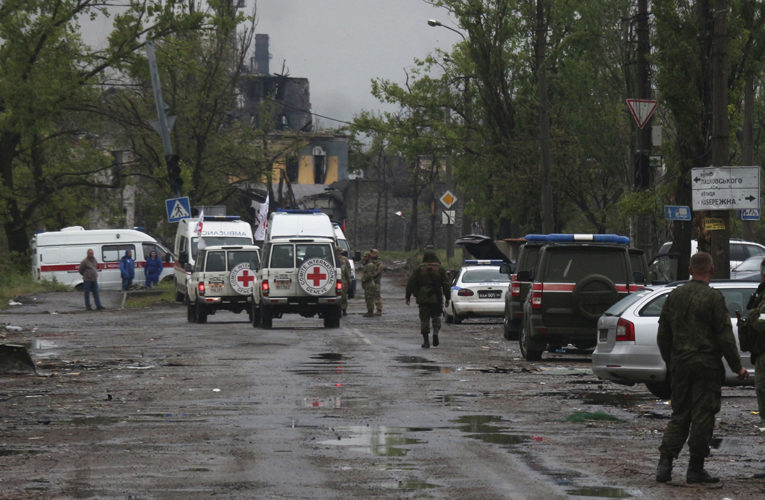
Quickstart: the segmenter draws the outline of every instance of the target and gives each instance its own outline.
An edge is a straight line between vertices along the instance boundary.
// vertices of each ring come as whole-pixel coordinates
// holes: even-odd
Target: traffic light
[[[647,154],[636,152],[634,156],[634,188],[638,190],[649,188],[651,184],[651,171],[649,157]]]
[[[175,154],[166,155],[166,162],[171,191],[174,196],[181,196],[183,181],[181,177],[181,170],[179,162],[179,156]]]

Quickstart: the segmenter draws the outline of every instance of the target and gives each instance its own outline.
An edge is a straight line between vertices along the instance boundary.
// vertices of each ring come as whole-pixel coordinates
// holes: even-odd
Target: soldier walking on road
[[[370,259],[374,266],[375,271],[374,276],[375,287],[374,292],[374,305],[376,309],[375,315],[379,317],[382,313],[381,288],[381,279],[384,268],[384,265],[377,249],[372,249],[370,252]]]
[[[704,460],[709,454],[709,446],[713,435],[715,416],[721,408],[721,388],[724,375],[723,355],[731,368],[742,380],[748,377],[748,371],[742,367],[727,307],[722,293],[708,285],[714,271],[711,255],[700,251],[691,257],[689,270],[692,280],[670,292],[660,314],[657,342],[670,377],[672,397],[672,414],[659,448],[660,456],[655,481],[664,483],[671,480],[672,462],[679,454],[687,438],[690,456],[686,477],[687,483],[716,483],[720,479],[710,475],[704,468]]]
[[[440,318],[443,310],[442,296],[447,307],[449,306],[449,283],[446,272],[440,263],[435,253],[431,250],[425,250],[423,257],[423,262],[413,271],[408,280],[406,288],[406,304],[410,305],[410,296],[414,295],[419,308],[420,329],[423,339],[422,348],[429,348],[430,323],[432,322],[433,332],[432,346],[439,346],[439,340],[438,334],[441,324]]]
[[[370,317],[374,316],[374,311],[375,291],[376,285],[374,280],[374,276],[376,271],[376,266],[371,261],[370,253],[366,252],[363,256],[362,285],[364,292],[367,311],[363,316],[366,317]]]
[[[340,247],[336,247],[336,254],[338,265],[341,269],[341,277],[343,285],[342,289],[341,304],[342,315],[346,317],[347,313],[348,295],[348,290],[351,285],[351,273],[350,264],[347,257],[343,255],[343,251]]]

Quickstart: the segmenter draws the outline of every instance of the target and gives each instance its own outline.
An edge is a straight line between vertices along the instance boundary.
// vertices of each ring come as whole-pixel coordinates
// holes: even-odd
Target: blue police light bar
[[[321,209],[287,209],[279,208],[275,211],[278,212],[285,213],[300,214],[304,214],[321,213]]]
[[[611,234],[568,234],[555,233],[547,235],[537,234],[529,234],[524,237],[528,241],[561,242],[583,242],[588,241],[605,243],[630,244],[630,238],[626,236]]]
[[[215,215],[205,215],[204,217],[204,221],[228,221],[241,220],[240,216],[230,215],[231,216]]]
[[[465,265],[500,265],[504,262],[499,259],[467,259],[463,261]]]

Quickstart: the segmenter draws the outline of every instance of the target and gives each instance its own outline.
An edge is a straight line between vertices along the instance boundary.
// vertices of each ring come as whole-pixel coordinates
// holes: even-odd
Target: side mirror
[[[184,265],[188,263],[188,253],[185,251],[181,251],[179,254],[178,258],[178,262],[181,264],[185,264]]]
[[[530,271],[528,270],[522,270],[524,271],[519,271],[517,274],[517,280],[520,281],[529,282],[527,281],[532,281],[532,276]]]

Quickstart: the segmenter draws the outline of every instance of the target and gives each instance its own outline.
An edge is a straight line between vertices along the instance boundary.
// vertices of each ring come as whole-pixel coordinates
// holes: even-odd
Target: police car
[[[463,319],[470,317],[502,317],[504,313],[504,300],[510,281],[510,275],[500,272],[501,260],[465,260],[463,265],[458,272],[451,285],[450,300],[449,306],[445,308],[444,315],[447,323],[461,323]]]

